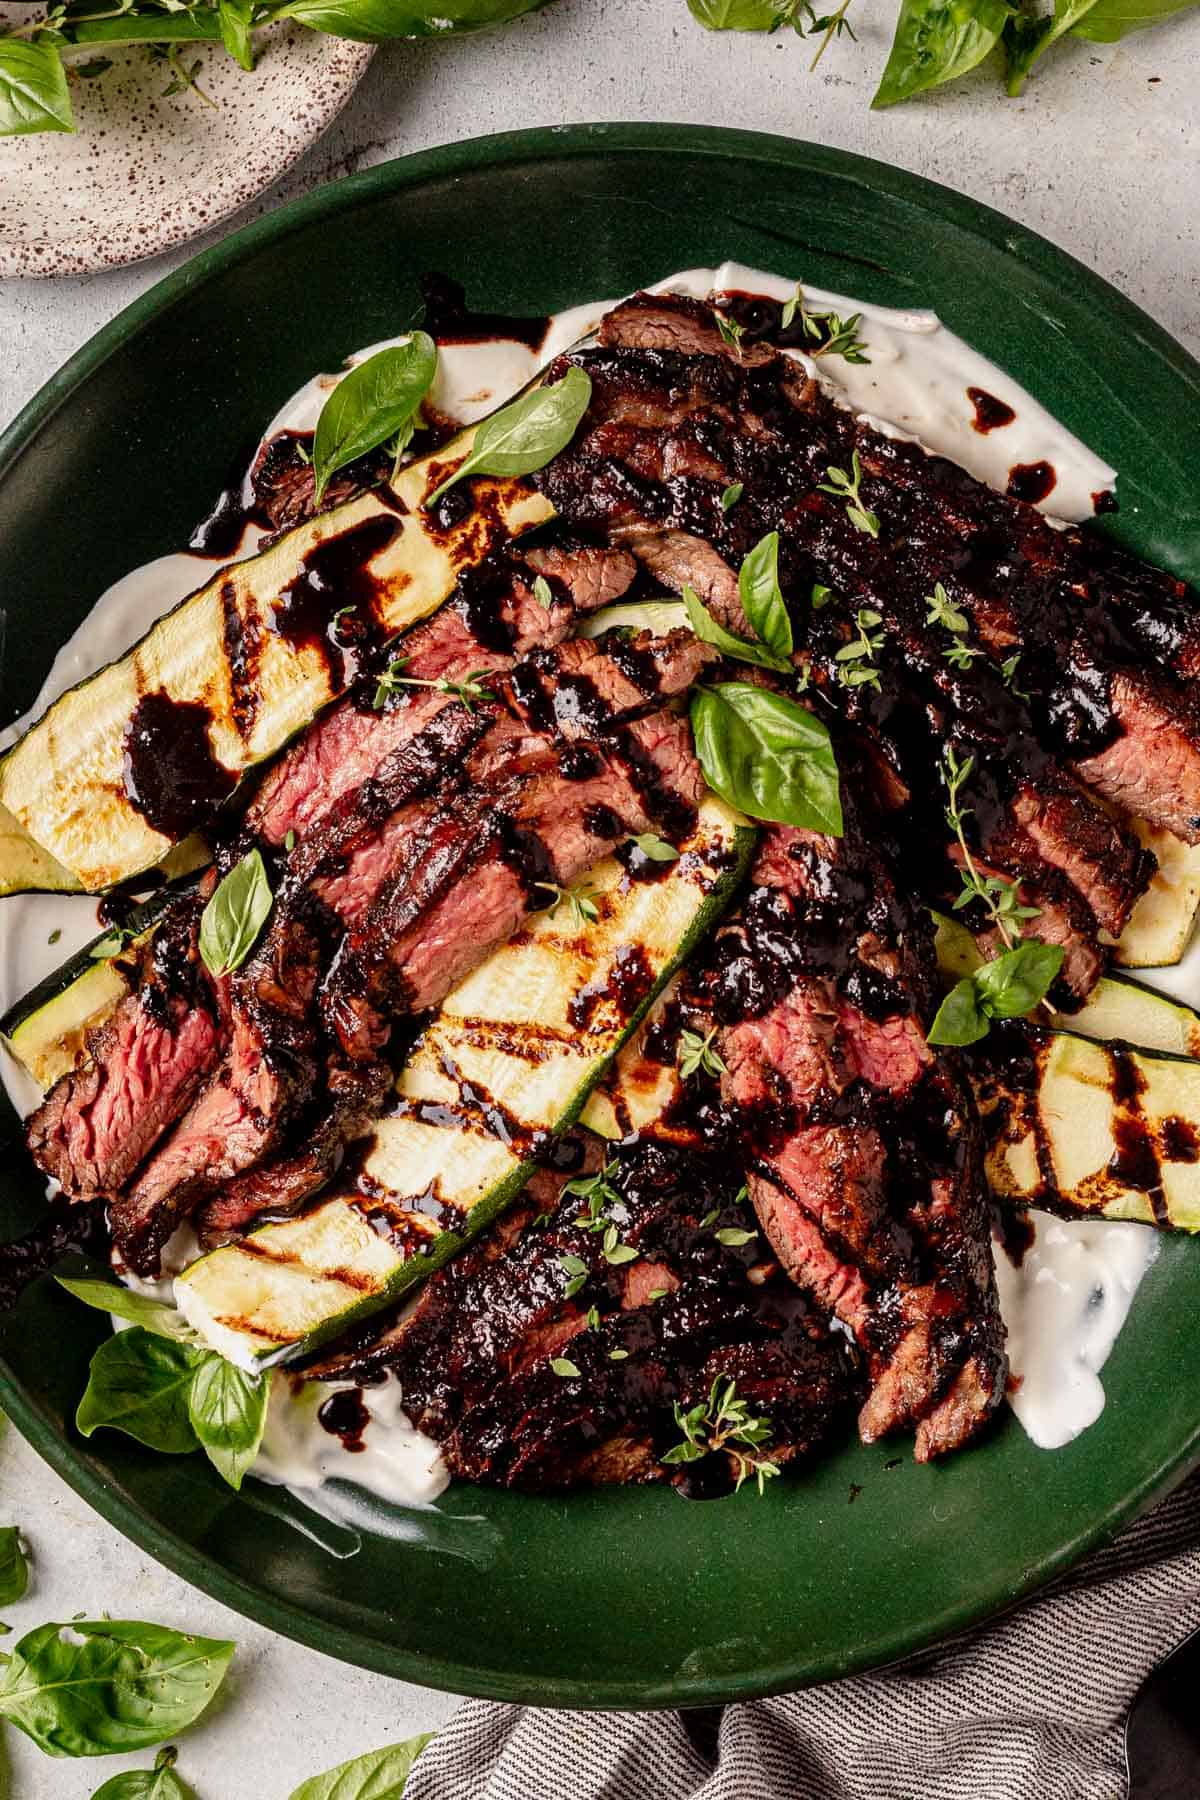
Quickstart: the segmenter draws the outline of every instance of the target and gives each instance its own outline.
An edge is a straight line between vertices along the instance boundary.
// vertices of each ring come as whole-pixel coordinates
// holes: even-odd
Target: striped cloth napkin
[[[1131,1701],[1143,1678],[1200,1624],[1200,1481],[1198,1475],[1111,1545],[1034,1600],[988,1627],[890,1669],[776,1699],[728,1707],[715,1715],[561,1712],[469,1700],[419,1759],[409,1780],[405,1800],[1125,1800],[1123,1725]]]

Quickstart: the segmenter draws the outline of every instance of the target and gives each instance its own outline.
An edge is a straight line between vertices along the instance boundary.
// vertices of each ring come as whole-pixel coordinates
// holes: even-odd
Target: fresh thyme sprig
[[[793,21],[795,30],[801,35],[809,37],[822,34],[820,43],[809,66],[809,73],[815,71],[830,42],[844,33],[853,41],[857,42],[856,34],[846,15],[852,0],[843,0],[833,14],[817,16],[810,0],[801,0],[801,9],[807,15],[808,23],[802,26],[798,20]]]
[[[483,668],[472,671],[460,681],[454,681],[447,677],[433,679],[408,677],[401,672],[412,658],[395,658],[379,677],[373,701],[374,710],[380,710],[388,697],[404,688],[425,688],[447,694],[462,703],[468,712],[473,712],[478,703],[495,701],[496,695],[482,683],[497,672]]]
[[[998,877],[984,877],[979,870],[966,839],[965,823],[974,810],[962,805],[959,796],[974,767],[975,757],[959,758],[953,747],[948,744],[942,760],[942,771],[948,795],[945,817],[956,837],[964,860],[960,872],[962,890],[954,902],[954,910],[960,910],[975,900],[981,901],[1007,949],[1014,946],[1013,926],[1040,915],[1040,908],[1021,905],[1019,895],[1019,883]]]
[[[1016,698],[1027,700],[1031,698],[1029,691],[1018,686],[1016,680],[1017,673],[1021,660],[1021,653],[1017,652],[1005,659],[1000,666],[1001,676],[1005,684]]]
[[[806,353],[814,359],[835,354],[852,364],[869,364],[871,359],[865,354],[866,346],[859,333],[862,317],[861,311],[844,319],[832,310],[822,311],[809,310],[804,306],[802,285],[797,283],[795,294],[782,305],[781,326],[787,330],[799,315],[805,336],[815,341]]]
[[[926,623],[941,627],[951,634],[952,642],[943,651],[943,657],[953,668],[965,670],[984,653],[979,649],[970,646],[964,641],[970,625],[966,614],[952,603],[942,583],[937,582],[931,595],[926,596]]]
[[[609,1207],[618,1210],[626,1222],[629,1216],[624,1201],[611,1181],[619,1165],[611,1160],[594,1176],[578,1177],[564,1185],[563,1194],[583,1199],[586,1210],[573,1221],[578,1229],[602,1234],[602,1253],[609,1265],[618,1266],[637,1260],[640,1254],[636,1248],[620,1242],[620,1223],[609,1214]],[[580,1258],[561,1258],[562,1265],[566,1270],[568,1261],[580,1267],[567,1270],[574,1281],[585,1268]],[[579,1291],[568,1284],[568,1294]]]
[[[678,1065],[682,1079],[688,1080],[699,1072],[712,1077],[725,1072],[726,1066],[718,1051],[712,1045],[718,1031],[716,1026],[704,1036],[687,1029],[681,1030],[678,1048]]]
[[[667,1465],[688,1464],[722,1451],[734,1458],[737,1469],[737,1490],[752,1474],[762,1495],[767,1480],[780,1474],[780,1465],[762,1452],[770,1447],[774,1428],[768,1415],[751,1415],[747,1401],[737,1394],[736,1380],[717,1378],[713,1383],[707,1399],[686,1410],[676,1401],[674,1409],[675,1420],[683,1435],[682,1441],[667,1451],[660,1460]]]
[[[715,315],[718,330],[723,342],[740,355],[742,343],[745,333],[744,328],[735,320],[718,311]]]
[[[547,912],[552,917],[564,903],[573,919],[578,924],[598,922],[600,914],[595,896],[596,890],[584,884],[568,887],[549,882],[535,882],[535,887],[549,893],[553,898]]]
[[[884,634],[879,628],[881,624],[881,614],[873,608],[860,608],[855,615],[857,635],[836,653],[835,659],[837,679],[842,686],[852,688],[871,685],[878,689],[880,684],[880,675],[874,660],[884,643]]]
[[[861,495],[862,470],[859,456],[856,449],[852,454],[850,473],[833,465],[826,468],[827,482],[818,485],[818,491],[827,492],[845,501],[847,518],[859,530],[878,539],[880,528],[878,516],[863,505]]]

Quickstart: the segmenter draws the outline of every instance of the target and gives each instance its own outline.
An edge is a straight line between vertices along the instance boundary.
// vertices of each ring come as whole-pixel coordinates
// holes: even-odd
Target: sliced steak
[[[742,926],[728,928],[717,946],[712,984],[723,1060],[722,1096],[741,1124],[748,1162],[750,1191],[765,1232],[788,1274],[847,1325],[866,1353],[872,1388],[858,1421],[865,1442],[904,1426],[916,1429],[919,1460],[957,1446],[978,1427],[1004,1394],[1005,1364],[975,1114],[955,1060],[930,1048],[923,1033],[933,991],[932,948],[920,915],[900,898],[879,843],[867,844],[844,771],[845,836],[838,841],[775,826],[765,837]]]
[[[443,1444],[452,1471],[467,1478],[542,1491],[605,1481],[731,1482],[731,1461],[724,1455],[678,1469],[660,1459],[682,1436],[672,1409],[707,1401],[713,1381],[735,1381],[738,1393],[769,1414],[773,1435],[764,1453],[780,1464],[822,1442],[857,1388],[853,1358],[777,1274],[773,1280],[755,1244],[729,1248],[714,1233],[743,1226],[747,1213],[734,1197],[740,1173],[719,1159],[645,1140],[618,1148],[607,1173],[611,1185],[592,1201],[575,1193],[554,1195],[563,1178],[546,1174],[491,1235],[433,1277],[407,1314],[306,1371],[324,1380],[372,1379],[389,1370],[398,1378],[411,1419]],[[613,1262],[606,1253],[610,1225],[636,1259]],[[572,1378],[551,1366],[561,1357],[581,1372]]]
[[[233,1241],[261,1222],[294,1214],[325,1186],[340,1166],[346,1145],[364,1133],[383,1110],[393,1084],[392,1071],[383,1062],[345,1067],[336,1062],[328,1068],[312,1104],[297,1120],[294,1134],[298,1147],[250,1168],[221,1184],[195,1215],[194,1226],[206,1250]]]
[[[216,1188],[272,1153],[312,1092],[319,1066],[312,1003],[323,958],[320,927],[299,909],[287,918],[283,929],[270,928],[248,962],[229,978],[231,1020],[227,1052],[198,1097],[128,1190],[112,1201],[112,1236],[126,1264],[140,1275],[156,1273],[161,1249],[176,1227]]]
[[[87,1051],[92,1060],[57,1083],[27,1125],[27,1142],[36,1163],[75,1201],[115,1195],[136,1171],[164,1130],[182,1113],[219,1057],[224,1042],[220,1000],[199,959],[196,944],[200,903],[191,898],[179,903],[161,926],[148,952],[140,959],[138,988],[120,1001],[108,1020],[87,1035]]]
[[[704,790],[685,721],[665,710],[664,701],[687,688],[709,653],[686,633],[599,645],[581,639],[535,654],[494,684],[497,699],[480,706],[482,734],[466,759],[462,788],[443,795],[416,820],[407,812],[354,853],[356,863],[370,858],[371,898],[365,909],[355,899],[352,925],[322,986],[321,1007],[327,1027],[351,1057],[374,1056],[386,1039],[388,1019],[436,1005],[459,979],[514,933],[531,908],[546,902],[548,887],[567,886],[625,837],[659,825],[686,830]],[[339,895],[325,883],[322,896],[337,907]]]
[[[634,578],[635,566],[628,553],[563,534],[540,543],[510,545],[461,575],[455,595],[430,618],[412,629],[391,648],[407,657],[405,674],[419,681],[460,680],[483,669],[505,670],[537,648],[561,642],[580,615],[621,596]],[[428,726],[432,718],[449,703],[446,695],[415,688],[391,695],[382,710],[373,706],[377,681],[370,677],[308,730],[266,778],[247,814],[248,828],[270,844],[281,844],[291,830],[301,838],[327,815],[334,802],[376,775],[382,763]],[[550,590],[549,602],[535,584],[539,578]]]

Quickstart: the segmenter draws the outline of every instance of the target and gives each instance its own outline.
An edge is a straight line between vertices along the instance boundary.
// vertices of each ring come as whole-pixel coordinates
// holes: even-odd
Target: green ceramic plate
[[[0,444],[0,586],[8,611],[3,718],[26,706],[59,644],[102,588],[134,563],[180,544],[220,487],[232,455],[306,376],[415,317],[418,273],[436,266],[464,279],[478,304],[540,311],[732,256],[890,305],[927,305],[1024,383],[1121,471],[1119,537],[1184,574],[1200,572],[1200,368],[1144,315],[1071,259],[994,212],[906,174],[832,150],[766,137],[685,127],[611,126],[521,133],[419,154],[330,186],[243,230],[166,280],[98,335],[40,394]],[[1169,1241],[1104,1374],[1109,1404],[1099,1424],[1061,1453],[1039,1453],[1010,1418],[988,1443],[938,1468],[915,1467],[905,1447],[847,1447],[808,1474],[713,1505],[685,1505],[673,1493],[615,1490],[551,1500],[457,1487],[400,1542],[366,1537],[356,1554],[336,1559],[252,1501],[234,1496],[201,1460],[154,1457],[110,1432],[82,1442],[69,1424],[103,1322],[43,1281],[4,1328],[3,1404],[46,1459],[110,1521],[171,1568],[241,1611],[338,1657],[436,1686],[546,1705],[655,1706],[759,1695],[881,1664],[992,1614],[1060,1572],[1183,1474],[1199,1453],[1200,1379],[1193,1324],[1200,1306],[1200,1245]],[[35,1213],[39,1194],[10,1113],[0,1183],[1,1225],[12,1231]]]

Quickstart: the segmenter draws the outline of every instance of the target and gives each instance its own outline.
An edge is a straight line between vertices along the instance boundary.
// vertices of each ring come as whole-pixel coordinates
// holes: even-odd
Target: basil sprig
[[[0,1691],[0,1713],[50,1755],[77,1757],[123,1753],[152,1747],[186,1728],[205,1710],[222,1682],[235,1648],[232,1642],[195,1637],[155,1624],[105,1619],[44,1624],[21,1638],[4,1668]]]
[[[273,896],[261,854],[257,849],[247,854],[221,881],[205,906],[200,922],[199,947],[202,958],[214,977],[219,978],[237,969],[249,956],[270,910]]]
[[[739,596],[746,618],[757,636],[750,641],[726,630],[710,613],[692,587],[685,584],[682,595],[689,623],[696,636],[720,650],[725,657],[781,672],[789,672],[794,644],[791,622],[778,582],[778,532],[769,532],[754,546],[742,563],[738,577]]]
[[[201,1448],[224,1479],[237,1490],[256,1457],[266,1424],[271,1376],[247,1374],[213,1351],[203,1348],[176,1310],[105,1281],[59,1278],[61,1284],[89,1306],[137,1321],[101,1344],[92,1358],[88,1384],[76,1413],[76,1426],[85,1437],[102,1427],[119,1430],[152,1448],[170,1454],[187,1454]]]
[[[91,1800],[194,1800],[194,1796],[175,1771],[177,1752],[173,1746],[167,1746],[158,1753],[152,1769],[127,1772],[113,1777],[102,1785],[93,1796]]]
[[[424,1733],[383,1749],[367,1753],[303,1782],[290,1796],[290,1800],[401,1800],[407,1780],[418,1757],[435,1734]]]
[[[411,426],[436,374],[438,353],[434,340],[425,332],[415,331],[406,343],[384,349],[353,367],[330,392],[319,417],[312,450],[316,501],[320,501],[333,473],[390,440],[396,440]]]
[[[74,127],[66,74],[56,49],[51,44],[0,37],[0,135],[16,135],[47,131],[72,131]]]
[[[784,696],[742,681],[699,688],[692,696],[690,715],[697,754],[707,783],[719,796],[751,817],[839,836],[843,829],[838,770],[827,726],[810,712]]]
[[[21,1544],[18,1528],[14,1526],[0,1528],[0,1603],[6,1607],[20,1601],[27,1590],[29,1575],[27,1559]]]
[[[548,4],[550,0],[288,0],[273,16],[288,17],[312,29],[364,42],[376,42],[398,37],[442,36],[453,33],[465,33],[508,22]]]
[[[540,470],[570,442],[591,400],[591,379],[584,370],[572,365],[557,383],[536,387],[485,419],[477,428],[471,450],[459,468],[424,501],[426,508],[433,506],[445,493],[465,477],[476,475],[519,477]]]
[[[943,1000],[928,1034],[929,1043],[950,1046],[966,1046],[986,1037],[993,1020],[1022,1017],[1039,1005],[1060,971],[1064,956],[1064,948],[1034,939],[1028,939],[959,980]]]

